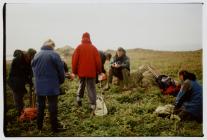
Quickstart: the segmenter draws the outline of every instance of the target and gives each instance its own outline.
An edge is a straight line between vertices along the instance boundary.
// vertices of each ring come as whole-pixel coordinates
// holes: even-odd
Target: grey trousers
[[[89,100],[91,105],[96,105],[96,85],[95,87],[96,78],[80,78],[79,87],[77,93],[77,101],[81,100],[82,97],[83,99],[85,88],[86,86],[87,88],[87,89]]]

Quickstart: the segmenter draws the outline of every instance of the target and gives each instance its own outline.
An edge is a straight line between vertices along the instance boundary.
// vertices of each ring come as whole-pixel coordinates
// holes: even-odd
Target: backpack
[[[179,91],[181,86],[180,85],[176,85],[175,80],[170,77],[166,75],[159,75],[156,79],[156,83],[157,83],[160,89],[162,94],[167,95],[171,95],[175,96],[177,95]]]
[[[29,120],[27,121],[29,121],[33,120],[37,118],[37,108],[25,108],[21,114],[20,118],[19,116],[19,121],[21,122]]]

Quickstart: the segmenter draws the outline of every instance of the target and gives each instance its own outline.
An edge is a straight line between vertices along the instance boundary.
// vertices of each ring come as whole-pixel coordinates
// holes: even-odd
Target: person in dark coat
[[[14,55],[13,53],[14,58],[12,61],[9,74],[8,80],[8,84],[12,90],[13,92],[14,101],[16,108],[18,112],[18,116],[20,116],[22,111],[23,111],[24,105],[23,96],[24,98],[25,93],[27,93],[26,87],[25,89],[26,84],[29,84],[31,88],[33,85],[32,79],[33,75],[31,67],[31,61],[33,58],[36,52],[34,49],[30,49],[26,52],[25,52],[21,50],[15,50]]]
[[[104,90],[108,90],[110,88],[110,84],[112,83],[113,76],[117,77],[121,82],[122,80],[124,84],[123,89],[127,89],[128,87],[130,72],[130,61],[128,56],[126,56],[126,50],[121,47],[119,47],[117,51],[115,56],[114,56],[110,62],[110,66],[108,80],[107,84],[104,88]]]
[[[102,73],[106,74],[106,71],[104,65],[106,61],[110,61],[112,55],[110,54],[112,53],[104,52],[99,50],[99,54],[101,59],[102,67]],[[98,80],[98,74],[96,77],[96,83],[100,82]]]
[[[63,62],[58,54],[54,51],[55,43],[51,40],[50,39],[44,43],[42,48],[40,52],[36,54],[32,62],[32,69],[34,74],[35,80],[35,88],[37,96],[38,109],[37,122],[37,126],[39,130],[42,130],[43,125],[44,113],[46,97],[48,99],[49,107],[50,119],[51,127],[53,132],[57,132],[60,130],[58,124],[57,116],[58,110],[57,103],[58,105],[58,96],[60,93],[60,85],[64,82],[65,78],[64,66]]]
[[[111,53],[100,51],[99,50],[99,54],[101,58],[102,66],[102,73],[106,73],[106,71],[104,67],[104,65],[106,61],[110,61],[111,57],[112,57]]]
[[[180,120],[195,120],[199,122],[202,122],[203,111],[202,110],[203,102],[202,87],[198,84],[196,80],[196,76],[192,73],[189,72],[185,70],[183,70],[179,72],[179,78],[181,81],[181,88],[176,98],[175,105],[174,113],[180,115],[178,116],[182,119]]]

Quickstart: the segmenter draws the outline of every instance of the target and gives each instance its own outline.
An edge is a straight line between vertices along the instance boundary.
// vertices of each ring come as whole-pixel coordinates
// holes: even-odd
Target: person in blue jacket
[[[64,82],[65,78],[64,66],[63,62],[58,54],[53,50],[55,46],[55,43],[51,40],[50,39],[44,43],[42,48],[40,52],[36,54],[31,64],[35,79],[35,88],[37,96],[37,105],[38,109],[37,122],[37,126],[39,130],[42,130],[43,125],[44,113],[46,96],[49,104],[50,120],[50,121],[53,133],[54,132],[56,132],[60,130],[58,127],[58,123],[57,116],[58,109],[57,105],[58,101],[58,96],[60,93],[60,85]]]
[[[176,98],[175,105],[174,113],[180,115],[178,116],[182,119],[180,120],[196,120],[196,121],[201,123],[202,121],[203,111],[202,107],[203,103],[202,93],[202,87],[198,84],[196,80],[196,76],[192,73],[189,72],[185,70],[183,70],[179,72],[179,78],[181,81],[181,88]]]

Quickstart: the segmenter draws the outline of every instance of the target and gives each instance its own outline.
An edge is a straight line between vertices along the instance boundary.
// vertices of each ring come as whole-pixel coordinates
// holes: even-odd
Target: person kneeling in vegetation
[[[180,115],[178,116],[182,119],[180,120],[195,120],[199,122],[202,122],[202,100],[202,87],[198,84],[196,80],[196,76],[194,74],[184,70],[183,70],[179,72],[179,79],[180,79],[182,84],[181,87],[181,88],[176,98],[175,105],[174,113]]]
[[[23,112],[24,104],[23,98],[25,93],[27,93],[26,87],[25,89],[26,84],[29,84],[31,89],[33,86],[32,78],[33,76],[31,65],[31,61],[33,58],[36,52],[34,49],[30,49],[26,52],[19,50],[15,50],[14,55],[13,53],[14,58],[11,65],[9,74],[8,83],[8,84],[11,88],[13,92],[14,99],[15,105],[17,109],[18,113],[18,117],[19,115],[20,117],[22,110]]]
[[[58,132],[60,129],[58,123],[57,117],[58,109],[57,105],[58,103],[58,96],[60,93],[60,84],[64,83],[65,77],[64,66],[63,62],[60,57],[54,50],[55,45],[53,41],[51,40],[47,40],[49,41],[46,41],[38,54],[36,54],[32,62],[32,67],[35,79],[35,86],[37,97],[38,107],[37,124],[38,130],[42,130],[43,125],[44,113],[46,97],[47,97],[49,105],[50,119],[51,126],[53,132]]]
[[[110,84],[112,83],[113,76],[116,76],[119,80],[123,81],[124,85],[124,88],[122,89],[128,89],[129,80],[130,72],[130,61],[128,57],[126,55],[126,50],[121,47],[119,47],[117,51],[115,56],[112,59],[110,63],[110,66],[108,79],[107,84],[104,89],[107,90],[110,88]]]

